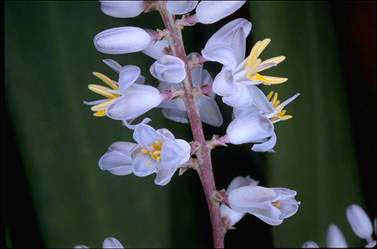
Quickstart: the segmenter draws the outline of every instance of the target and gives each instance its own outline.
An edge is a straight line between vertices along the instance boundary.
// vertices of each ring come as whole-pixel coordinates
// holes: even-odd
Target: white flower
[[[226,135],[226,141],[236,145],[240,144],[249,143],[257,143],[252,146],[251,150],[258,152],[263,152],[268,151],[272,152],[272,150],[276,143],[276,135],[274,131],[274,127],[270,120],[264,116],[260,114],[254,113],[249,114],[241,116],[236,118],[231,122],[227,128]]]
[[[345,241],[343,233],[340,230],[336,225],[332,224],[331,224],[328,229],[327,234],[327,247],[332,248],[347,248],[348,246],[346,241]]]
[[[275,66],[283,61],[286,57],[282,56],[275,57],[264,61],[258,58],[269,43],[271,39],[267,39],[257,42],[252,49],[249,56],[245,59],[246,42],[246,38],[250,32],[251,28],[251,23],[244,19],[240,18],[232,21],[227,24],[215,33],[208,41],[202,53],[203,56],[206,60],[219,62],[224,66],[220,73],[215,77],[213,88],[215,93],[221,96],[228,96],[235,99],[244,92],[247,99],[247,93],[246,86],[260,84],[270,85],[271,84],[277,84],[285,82],[287,78],[264,76],[258,73],[274,66]]]
[[[240,8],[247,2],[243,0],[244,1],[201,1],[198,5],[196,9],[196,21],[205,24],[211,24],[216,22],[232,14]]]
[[[110,1],[104,0],[106,1],[100,1],[101,5],[101,8],[102,12],[109,16],[121,18],[135,17],[139,15],[144,11],[145,7],[145,2],[143,1]]]
[[[188,0],[179,0],[181,1],[174,0],[176,1],[167,1],[167,9],[171,14],[176,15],[182,15],[192,11],[196,6],[198,3],[198,1]]]
[[[97,50],[103,53],[108,54],[123,54],[142,51],[152,42],[152,37],[144,30],[140,28],[136,27],[120,27],[118,28],[112,28],[101,32],[94,37],[94,44]]]
[[[239,212],[235,211],[224,204],[221,204],[220,209],[221,216],[227,226],[232,226],[238,222],[240,220],[241,220],[246,213],[242,212]],[[245,177],[239,176],[235,178],[234,178],[229,185],[226,191],[226,194],[229,194],[233,190],[240,187],[247,186],[257,186],[259,182],[254,180],[248,176]]]
[[[249,181],[252,179],[245,179],[239,178],[238,182],[234,183],[234,189],[227,190],[227,197],[230,208],[234,211],[241,213],[248,213],[253,215],[270,225],[280,225],[284,219],[289,218],[297,212],[300,202],[295,201],[296,191],[284,188],[268,188],[257,186],[255,181]],[[231,214],[230,220],[233,222],[237,221],[238,217],[228,211],[223,210],[223,214]]]
[[[185,64],[181,59],[175,56],[169,55],[164,55],[158,59],[150,68],[150,72],[152,76],[161,81],[164,81],[170,83],[179,83],[183,81],[186,77]]]
[[[118,73],[119,73],[119,78],[118,82],[114,81],[102,74],[98,73],[93,74],[100,79],[110,87],[106,87],[99,85],[92,84],[88,86],[90,90],[105,97],[107,99],[101,99],[96,101],[84,102],[85,104],[92,105],[91,110],[95,112],[94,116],[100,117],[107,116],[116,120],[127,120],[135,118],[141,115],[160,104],[163,98],[158,90],[154,87],[143,85],[145,78],[140,75],[140,69],[136,66],[129,65],[122,67],[117,62],[108,59],[103,61]],[[139,100],[143,98],[143,102]]]
[[[349,222],[354,233],[359,237],[367,241],[368,244],[367,247],[373,247],[376,245],[376,241],[374,241],[372,237],[373,231],[373,226],[371,221],[365,212],[359,205],[353,204],[347,208],[346,212],[346,216]]]
[[[106,238],[103,242],[102,248],[114,248],[123,249],[124,247],[116,238],[110,237],[108,238]],[[73,247],[75,248],[73,249],[87,249],[90,248],[85,245],[77,245]]]
[[[134,131],[133,138],[138,143],[120,142],[113,143],[110,147],[109,151],[104,154],[99,161],[99,167],[103,170],[107,170],[111,173],[117,175],[127,175],[133,173],[137,176],[142,177],[147,176],[156,172],[155,184],[162,186],[168,184],[177,169],[180,167],[190,159],[190,145],[185,141],[181,139],[176,139],[172,133],[166,129],[155,130],[147,124],[138,124]]]
[[[221,126],[223,122],[222,114],[215,100],[215,95],[211,93],[202,95],[196,97],[196,102],[198,106],[200,118],[203,122],[213,126]],[[187,111],[182,98],[181,97],[168,101],[164,101],[158,106],[162,108],[162,114],[167,118],[176,122],[184,123],[188,123]],[[192,82],[194,87],[199,88],[211,88],[213,80],[207,70],[203,70],[203,65],[192,68]],[[172,84],[165,82],[161,82],[158,87],[161,92],[172,89],[175,90],[182,88],[182,84]],[[193,53],[188,56],[189,58],[197,54]]]

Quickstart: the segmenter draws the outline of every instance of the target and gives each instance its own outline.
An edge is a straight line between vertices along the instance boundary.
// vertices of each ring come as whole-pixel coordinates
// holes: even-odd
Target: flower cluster
[[[360,206],[356,204],[352,204],[347,208],[346,212],[346,216],[349,223],[354,233],[360,238],[365,240],[366,242],[365,248],[374,248],[376,245],[376,241],[373,237],[373,226],[371,221],[365,212]],[[327,234],[327,248],[347,248],[348,246],[343,234],[336,224],[331,224],[328,229]],[[319,248],[318,244],[313,241],[306,241],[302,246],[302,248]],[[377,236],[377,218],[374,218],[374,235]]]
[[[198,150],[194,145],[200,142],[194,140],[191,144],[184,140],[178,139],[167,129],[155,129],[146,123],[152,120],[147,118],[135,125],[133,121],[154,108],[160,108],[163,116],[170,120],[181,123],[191,123],[193,130],[202,132],[201,124],[193,124],[191,118],[196,115],[200,121],[213,126],[222,126],[223,118],[215,99],[217,94],[233,111],[233,119],[229,124],[223,136],[214,136],[214,140],[199,144],[210,152],[216,145],[253,143],[252,150],[256,152],[272,152],[277,140],[274,124],[292,118],[284,108],[300,94],[296,94],[282,102],[278,98],[278,93],[271,91],[267,96],[257,85],[274,85],[286,82],[287,78],[262,75],[261,72],[276,66],[286,59],[283,55],[264,60],[260,56],[271,40],[265,39],[256,43],[247,56],[246,51],[246,40],[251,31],[252,24],[244,18],[239,18],[229,22],[212,35],[200,53],[192,52],[187,57],[183,47],[176,47],[182,38],[181,31],[185,26],[192,26],[198,23],[211,24],[233,13],[244,5],[246,1],[100,1],[102,12],[110,16],[120,18],[128,18],[137,16],[144,12],[158,10],[163,18],[171,22],[164,30],[127,26],[108,29],[97,34],[94,38],[94,46],[101,53],[113,55],[141,52],[155,60],[149,69],[150,74],[158,81],[158,88],[148,85],[138,65],[121,65],[110,58],[102,61],[117,74],[117,81],[97,72],[92,73],[107,86],[92,84],[87,87],[104,98],[99,100],[83,102],[90,106],[96,117],[108,117],[115,120],[120,120],[127,128],[132,129],[135,142],[114,142],[99,160],[100,169],[116,175],[134,175],[140,177],[156,174],[155,184],[162,186],[169,183],[177,169],[193,168],[200,171],[203,153],[191,158]],[[236,224],[247,212],[272,225],[278,225],[297,212],[300,203],[295,200],[296,192],[285,188],[269,188],[258,186],[257,182],[248,177],[237,177],[230,184],[218,209],[225,227],[229,228]],[[222,64],[222,70],[213,78],[203,65],[208,61],[216,62]],[[183,15],[180,20],[176,15]]]

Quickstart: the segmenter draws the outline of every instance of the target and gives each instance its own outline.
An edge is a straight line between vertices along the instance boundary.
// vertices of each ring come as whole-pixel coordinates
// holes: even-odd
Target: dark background
[[[168,186],[161,188],[153,184],[153,176],[142,178],[131,176],[117,177],[99,170],[97,164],[99,158],[113,141],[131,140],[131,132],[113,120],[94,118],[82,101],[96,98],[87,89],[87,84],[97,81],[90,73],[97,70],[115,78],[100,59],[113,58],[121,63],[138,65],[152,85],[157,83],[147,72],[153,60],[140,53],[118,56],[107,56],[96,51],[92,43],[95,34],[107,28],[133,25],[148,28],[162,28],[158,13],[151,13],[130,19],[112,18],[101,13],[98,2],[5,2],[5,116],[4,157],[5,204],[4,209],[6,243],[10,247],[71,247],[76,244],[86,244],[92,247],[99,247],[105,237],[113,236],[129,247],[211,247],[209,216],[199,180],[194,172],[187,172],[181,177],[175,176]],[[278,140],[275,154],[260,154],[251,152],[248,145],[219,148],[213,151],[214,170],[218,188],[225,188],[234,176],[249,175],[260,181],[262,185],[287,187],[298,191],[297,199],[302,202],[299,212],[280,226],[272,228],[249,214],[236,225],[237,229],[228,233],[226,239],[226,247],[299,247],[307,240],[314,240],[324,246],[327,226],[334,222],[342,229],[350,246],[361,246],[363,242],[353,234],[345,218],[345,209],[351,202],[363,206],[373,219],[376,215],[376,141],[375,137],[376,111],[376,33],[375,1],[337,3],[315,2],[253,1],[246,4],[235,14],[212,25],[200,25],[183,30],[187,52],[200,51],[209,37],[221,26],[238,17],[248,18],[254,25],[248,40],[248,52],[256,41],[269,37],[273,40],[261,57],[266,58],[282,54],[287,56],[287,60],[267,75],[288,76],[289,81],[283,85],[263,88],[266,92],[276,89],[283,99],[300,91],[301,97],[287,108],[294,118],[276,125]],[[157,109],[148,113],[154,127],[166,127],[175,133],[176,137],[191,140],[189,127],[163,119]],[[206,137],[223,133],[231,119],[230,109],[218,101],[224,114],[224,125],[219,128],[205,127]],[[221,67],[213,63],[204,66],[215,76]]]

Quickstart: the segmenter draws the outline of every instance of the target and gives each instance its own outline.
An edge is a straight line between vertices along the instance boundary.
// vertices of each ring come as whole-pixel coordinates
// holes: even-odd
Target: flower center
[[[143,148],[141,151],[142,153],[147,154],[153,159],[159,162],[161,159],[161,153],[162,147],[163,145],[161,141],[157,140],[151,145],[151,149],[149,149]]]
[[[277,208],[281,208],[281,203],[278,199],[278,201],[272,202],[272,205]]]
[[[258,41],[253,47],[247,60],[245,64],[245,68],[246,76],[249,80],[257,81],[265,85],[278,84],[283,83],[289,79],[286,78],[267,76],[260,75],[259,72],[278,65],[280,63],[285,60],[285,56],[280,56],[271,58],[267,60],[263,61],[259,58],[260,55],[270,42],[270,39],[265,39],[262,41]]]
[[[275,110],[279,111],[272,117],[271,118],[271,122],[275,122],[281,120],[287,120],[293,117],[292,115],[286,115],[286,110],[282,109],[285,107],[281,105],[280,100],[278,100],[278,93],[276,92],[271,91],[267,96],[267,98],[275,109]]]
[[[93,84],[88,85],[89,90],[90,90],[100,95],[104,96],[107,100],[105,99],[102,103],[95,105],[91,107],[91,110],[95,112],[93,116],[101,117],[105,116],[107,111],[107,107],[119,97],[121,95],[110,92],[113,90],[118,90],[119,88],[118,84],[103,74],[96,72],[92,73],[107,85],[111,87],[111,88],[106,87],[104,86]]]

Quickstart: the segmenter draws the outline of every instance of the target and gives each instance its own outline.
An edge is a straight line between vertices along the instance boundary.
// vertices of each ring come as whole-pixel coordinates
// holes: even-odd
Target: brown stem
[[[200,148],[197,153],[197,155],[199,166],[199,170],[198,170],[200,178],[205,194],[209,210],[211,220],[214,245],[215,248],[224,248],[224,238],[226,230],[220,215],[219,203],[213,199],[213,196],[216,191],[216,187],[212,167],[210,149],[207,147],[199,114],[198,108],[195,102],[195,98],[193,94],[191,71],[186,54],[183,42],[181,30],[176,25],[174,16],[169,13],[166,8],[166,1],[160,1],[159,11],[162,17],[164,23],[170,34],[170,43],[173,54],[185,62],[185,67],[187,75],[183,82],[184,88],[184,101],[191,127],[194,140],[200,144]]]

